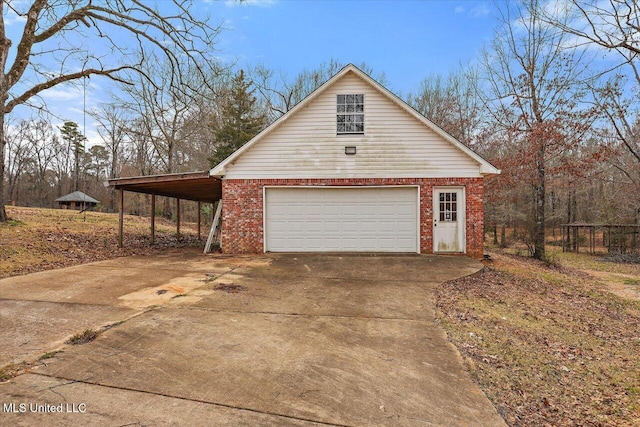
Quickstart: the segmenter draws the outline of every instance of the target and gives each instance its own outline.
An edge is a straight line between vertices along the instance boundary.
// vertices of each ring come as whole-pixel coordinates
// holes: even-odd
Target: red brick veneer
[[[466,228],[467,254],[480,259],[483,253],[483,178],[390,178],[378,179],[368,178],[363,179],[237,179],[223,180],[222,185],[223,202],[222,219],[222,250],[227,253],[262,253],[264,249],[263,236],[263,186],[373,186],[418,185],[420,189],[420,253],[433,253],[432,230],[433,200],[433,187],[446,186],[457,186],[466,188]]]

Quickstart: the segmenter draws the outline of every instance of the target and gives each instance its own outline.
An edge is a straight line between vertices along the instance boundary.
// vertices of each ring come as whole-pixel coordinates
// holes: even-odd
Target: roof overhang
[[[199,172],[168,174],[131,177],[109,179],[105,184],[105,186],[125,191],[156,195],[181,199],[210,203],[216,202],[222,198],[222,184],[220,179],[216,177],[210,176],[209,171]]]

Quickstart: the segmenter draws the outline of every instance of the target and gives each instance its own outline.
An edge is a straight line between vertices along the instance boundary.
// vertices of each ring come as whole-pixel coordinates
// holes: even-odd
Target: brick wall
[[[443,186],[457,186],[466,188],[466,227],[467,255],[479,258],[483,253],[483,178],[434,178],[426,179],[394,178],[382,179],[369,178],[365,179],[266,179],[262,180],[244,179],[223,180],[222,185],[223,202],[222,221],[222,248],[225,253],[262,253],[264,249],[263,234],[263,186],[370,186],[405,185],[420,185],[420,241],[421,253],[433,253],[432,226],[433,205],[432,200],[434,187]]]

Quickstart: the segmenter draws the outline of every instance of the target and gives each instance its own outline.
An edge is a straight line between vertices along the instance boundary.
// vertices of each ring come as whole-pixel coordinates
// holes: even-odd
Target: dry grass
[[[0,223],[0,278],[89,262],[136,254],[159,252],[171,247],[190,245],[204,245],[197,238],[195,227],[191,224],[182,224],[180,240],[175,236],[175,225],[168,221],[161,219],[156,219],[156,245],[150,246],[150,227],[149,218],[125,215],[124,248],[117,248],[117,234],[118,214],[87,212],[86,216],[75,211],[67,210],[14,207],[6,206],[7,213],[11,220],[6,223]],[[207,233],[203,229],[203,236]]]
[[[94,340],[99,336],[99,332],[92,329],[87,329],[82,332],[75,334],[66,341],[65,342],[66,344],[75,345],[81,345],[90,342]]]
[[[15,364],[7,365],[0,368],[0,384],[8,381],[22,373],[27,372],[33,365],[26,362],[22,362]]]
[[[450,339],[459,349],[474,378],[483,389],[509,425],[520,426],[569,425],[618,426],[640,425],[640,303],[612,295],[603,284],[592,276],[574,268],[548,265],[530,259],[508,255],[493,255],[495,261],[479,275],[446,283],[437,294],[438,316]],[[558,259],[560,264],[593,267],[594,260],[570,256]],[[603,269],[619,269],[619,266],[597,266]]]
[[[563,252],[558,248],[547,248],[550,258],[554,261],[564,266],[570,267],[583,270],[592,270],[615,273],[633,274],[640,275],[640,264],[619,263],[603,261],[603,255],[590,255],[581,253]]]

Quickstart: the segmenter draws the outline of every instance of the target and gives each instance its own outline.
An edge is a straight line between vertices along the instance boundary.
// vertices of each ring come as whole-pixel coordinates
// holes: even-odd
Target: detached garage
[[[482,255],[483,209],[483,177],[501,172],[484,159],[440,129],[353,65],[348,65],[286,114],[209,172],[210,176],[222,179],[222,250],[231,253],[291,252],[368,252],[459,253],[478,257]]]

